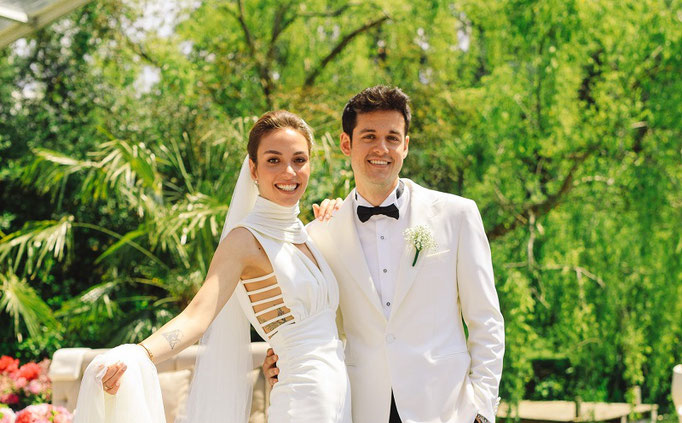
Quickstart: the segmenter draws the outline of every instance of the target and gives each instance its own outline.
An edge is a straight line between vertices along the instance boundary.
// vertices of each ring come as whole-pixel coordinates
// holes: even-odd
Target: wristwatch
[[[490,423],[488,419],[479,414],[475,417],[474,423]]]

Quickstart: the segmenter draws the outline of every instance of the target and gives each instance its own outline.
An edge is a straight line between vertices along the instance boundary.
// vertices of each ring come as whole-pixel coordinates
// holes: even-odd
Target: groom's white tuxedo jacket
[[[494,283],[490,251],[478,209],[472,200],[426,189],[407,179],[402,179],[410,193],[407,216],[409,228],[423,224],[431,228],[438,246],[435,250],[421,251],[417,263],[412,267],[415,250],[406,240],[399,266],[390,318],[385,317],[361,247],[354,221],[353,200],[347,197],[341,208],[328,223],[315,221],[308,226],[308,232],[334,272],[340,288],[340,307],[346,339],[345,357],[351,383],[353,423],[386,423],[389,419],[391,390],[403,422],[437,422],[472,423],[477,413],[494,422],[504,350],[504,327]],[[465,333],[463,319],[468,329],[468,339]]]

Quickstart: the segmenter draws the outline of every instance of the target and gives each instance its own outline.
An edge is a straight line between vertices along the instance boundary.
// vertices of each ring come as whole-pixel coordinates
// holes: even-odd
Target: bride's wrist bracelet
[[[149,357],[149,358],[153,363],[153,355],[149,349],[142,343],[138,343],[138,345],[142,347],[146,352]]]

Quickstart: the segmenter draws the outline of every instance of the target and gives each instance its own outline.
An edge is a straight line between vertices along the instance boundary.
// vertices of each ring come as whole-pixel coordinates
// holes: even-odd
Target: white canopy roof
[[[91,0],[0,0],[0,48],[2,48],[19,38],[27,36],[32,32],[67,14],[73,10],[89,2]]]

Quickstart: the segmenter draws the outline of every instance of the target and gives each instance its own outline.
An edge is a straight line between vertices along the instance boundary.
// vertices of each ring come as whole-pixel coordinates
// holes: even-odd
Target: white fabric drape
[[[165,419],[160,388],[156,368],[147,356],[145,351],[139,345],[128,344],[117,347],[94,358],[84,373],[81,384],[76,408],[73,423],[165,423]],[[127,365],[127,369],[120,381],[121,385],[118,392],[115,396],[104,393],[102,385],[102,378],[106,371],[106,367],[122,360]]]
[[[250,327],[247,319],[240,307],[237,297],[233,294],[224,307],[209,327],[200,341],[201,349],[195,366],[195,370],[186,409],[186,416],[179,416],[175,423],[198,423],[213,422],[246,423],[250,414],[252,389],[248,374],[252,367],[252,361],[250,351]],[[249,160],[248,154],[243,162],[230,204],[220,241],[246,217],[252,209],[258,196],[258,190],[250,175]]]

